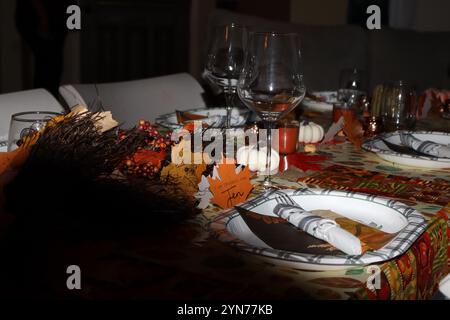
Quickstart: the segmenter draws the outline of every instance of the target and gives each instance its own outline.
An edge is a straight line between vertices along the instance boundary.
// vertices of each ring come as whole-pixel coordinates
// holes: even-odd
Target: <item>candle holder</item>
[[[351,121],[356,118],[356,111],[355,107],[345,102],[338,102],[334,104],[333,105],[333,121],[334,123],[338,122],[341,117],[344,117],[344,119],[348,119],[348,121]]]
[[[372,137],[378,134],[382,131],[382,128],[383,120],[381,116],[370,116],[365,119],[364,126],[365,136],[368,137]]]
[[[286,121],[284,122],[280,122],[277,124],[279,143],[279,151],[280,155],[287,155],[292,154],[297,152],[298,141],[299,133],[299,123],[296,121],[292,121],[288,122]]]

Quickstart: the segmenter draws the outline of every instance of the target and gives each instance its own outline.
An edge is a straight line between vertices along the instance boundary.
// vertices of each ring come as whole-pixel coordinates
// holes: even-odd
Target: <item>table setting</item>
[[[31,210],[29,206],[13,205],[34,179],[45,179],[45,175],[34,173],[49,163],[84,179],[80,184],[91,181],[113,190],[118,186],[153,194],[150,200],[164,199],[162,207],[171,205],[167,210],[155,209],[154,227],[170,229],[173,220],[177,220],[177,232],[168,231],[163,245],[147,248],[145,237],[133,240],[114,260],[127,265],[137,261],[143,265],[131,272],[146,274],[147,270],[157,270],[165,277],[166,285],[155,280],[132,285],[145,298],[144,292],[158,292],[168,298],[186,297],[192,293],[204,298],[235,298],[390,299],[432,299],[439,291],[445,298],[446,290],[438,287],[449,272],[450,162],[450,122],[447,118],[448,91],[432,89],[420,94],[404,81],[392,81],[376,86],[372,92],[368,91],[364,72],[355,68],[342,70],[338,90],[310,91],[303,76],[300,40],[296,33],[251,32],[246,26],[232,25],[217,27],[214,31],[205,66],[205,78],[224,93],[226,107],[193,108],[162,114],[153,122],[142,118],[133,129],[122,128],[110,112],[100,111],[91,112],[84,106],[77,106],[64,115],[41,111],[12,115],[8,140],[0,142],[0,185],[5,211]],[[94,297],[105,288],[97,288],[102,272],[87,270],[90,281],[85,284]],[[118,221],[137,218],[132,215],[117,217]],[[59,182],[55,189],[63,189],[68,182]],[[98,219],[110,219],[104,213]],[[172,236],[177,245],[169,245]],[[124,285],[118,281],[107,285]],[[151,202],[147,208],[153,214]]]

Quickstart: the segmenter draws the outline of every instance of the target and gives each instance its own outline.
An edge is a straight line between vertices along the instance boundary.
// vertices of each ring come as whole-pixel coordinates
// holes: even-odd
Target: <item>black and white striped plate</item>
[[[398,145],[402,145],[400,139],[400,131],[389,133],[385,133],[367,140],[362,144],[362,148],[368,151],[371,151],[375,153],[381,158],[394,164],[417,167],[432,169],[450,168],[450,159],[446,158],[439,158],[423,155],[413,155],[396,152],[390,149],[383,141],[383,139],[391,143]],[[423,141],[427,140],[446,145],[450,145],[450,133],[431,131],[404,131]]]
[[[244,208],[263,215],[276,216],[273,212],[274,207],[279,203],[297,204],[308,210],[330,210],[348,218],[389,233],[396,233],[395,237],[387,244],[379,250],[369,251],[359,256],[350,256],[343,253],[336,255],[316,255],[299,252],[290,252],[273,249],[256,236],[248,227],[238,212],[234,208],[227,211],[210,224],[216,238],[244,251],[270,258],[300,263],[302,268],[321,268],[317,265],[337,266],[364,265],[385,261],[396,257],[406,252],[410,247],[426,229],[427,223],[423,216],[416,210],[400,202],[391,199],[360,193],[332,190],[306,188],[295,190],[279,190],[267,192],[240,205]]]
[[[224,126],[226,121],[226,115],[227,113],[226,108],[197,108],[199,109],[185,110],[183,111],[198,115],[207,117],[201,120],[201,121],[207,124],[211,127],[219,128]],[[172,129],[178,129],[183,127],[183,125],[179,124],[177,119],[176,112],[166,114],[162,115],[156,118],[156,123],[162,126]],[[244,125],[249,117],[250,113],[249,109],[233,108],[231,116],[231,126],[235,127]]]

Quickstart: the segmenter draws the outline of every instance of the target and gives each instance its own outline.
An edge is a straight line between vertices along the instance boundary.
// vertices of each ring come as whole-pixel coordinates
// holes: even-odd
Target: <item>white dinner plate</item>
[[[320,97],[325,99],[325,101],[323,102],[316,101],[310,98],[306,97],[302,100],[302,104],[305,108],[310,110],[313,111],[321,112],[332,111],[333,109],[333,104],[337,102],[337,92],[335,91],[321,91],[319,92],[313,92],[311,93],[315,96]]]
[[[446,158],[439,158],[425,155],[419,156],[404,154],[392,150],[381,140],[383,139],[394,144],[401,145],[399,130],[391,133],[385,133],[365,141],[362,145],[363,149],[374,152],[381,158],[392,163],[408,166],[432,169],[450,168],[450,159]],[[411,134],[416,138],[424,141],[427,140],[446,145],[450,145],[450,133],[427,131],[405,131],[403,132]]]
[[[183,112],[187,112],[193,114],[204,116],[208,117],[200,120],[206,123],[212,127],[220,127],[225,125],[226,117],[226,108],[199,108],[197,109],[187,110],[183,110]],[[158,117],[156,120],[156,123],[165,127],[172,129],[177,129],[182,127],[177,120],[176,112],[172,112]],[[251,112],[247,109],[233,108],[231,116],[231,126],[241,126],[245,124]]]
[[[267,245],[252,232],[238,212],[234,208],[226,211],[210,224],[216,238],[239,249],[268,258],[282,260],[286,262],[294,262],[300,268],[314,270],[334,269],[338,267],[358,266],[385,261],[396,257],[406,252],[426,228],[426,222],[423,216],[412,208],[398,201],[373,195],[342,191],[304,188],[296,190],[272,190],[265,193],[240,205],[243,208],[264,215],[277,217],[272,211],[278,203],[296,204],[307,210],[330,210],[348,218],[379,229],[388,233],[396,233],[393,239],[379,250],[369,251],[359,256],[350,256],[343,253],[335,255],[314,255],[309,253],[291,252],[274,249]]]

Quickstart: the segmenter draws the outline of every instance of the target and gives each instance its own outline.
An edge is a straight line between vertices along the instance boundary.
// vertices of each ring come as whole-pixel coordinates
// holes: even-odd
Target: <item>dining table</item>
[[[432,299],[436,292],[440,281],[448,274],[449,261],[450,168],[430,170],[397,165],[381,159],[376,154],[357,148],[347,140],[337,143],[319,144],[314,154],[299,153],[303,165],[290,167],[274,176],[274,182],[281,188],[297,189],[302,188],[321,188],[363,192],[396,199],[419,211],[426,218],[426,229],[405,253],[393,259],[374,264],[380,269],[381,288],[374,290],[367,287],[369,275],[364,266],[352,265],[329,269],[306,269],[294,262],[278,258],[272,258],[239,250],[232,242],[222,241],[214,226],[228,212],[215,205],[199,210],[185,222],[171,230],[164,231],[164,237],[157,237],[151,232],[142,232],[117,241],[111,240],[83,241],[59,254],[81,266],[83,271],[83,290],[77,292],[68,290],[59,284],[54,286],[55,293],[60,297],[87,299],[115,299],[119,298],[171,300],[176,299],[198,300],[269,299],[281,300],[290,299]],[[450,131],[449,121],[435,117],[417,122],[417,129],[428,130]],[[313,114],[313,121],[327,127],[331,124],[331,112]],[[262,178],[255,175],[251,178],[254,188],[249,197],[253,198],[265,191],[260,182]],[[196,206],[193,201],[187,206]]]
[[[187,220],[172,228],[165,228],[156,233],[144,230],[124,237],[78,241],[62,248],[56,241],[48,248],[49,256],[69,264],[76,262],[82,269],[82,290],[67,290],[65,283],[66,274],[52,268],[51,260],[47,272],[52,275],[51,293],[59,298],[92,300],[101,299],[211,300],[316,299],[385,299],[389,300],[432,299],[437,292],[439,282],[449,273],[450,257],[449,239],[450,235],[450,169],[434,169],[416,168],[395,164],[379,158],[376,154],[357,147],[344,138],[330,143],[317,144],[315,153],[304,153],[301,146],[297,153],[291,156],[293,165],[280,170],[272,179],[280,189],[320,188],[366,193],[395,199],[417,210],[426,218],[426,229],[406,252],[395,258],[372,264],[380,269],[380,288],[374,290],[366,285],[371,275],[363,265],[345,265],[335,268],[306,268],[302,265],[281,257],[269,257],[240,250],[233,240],[224,241],[216,227],[229,212],[215,205],[211,205],[202,210],[198,209]],[[449,120],[433,115],[416,123],[417,130],[450,132]],[[332,112],[310,113],[308,118],[326,128],[332,124]],[[251,199],[263,193],[262,176],[253,175],[251,181],[254,187],[249,197]],[[197,204],[193,198],[185,204],[193,209]],[[36,296],[41,295],[37,289]]]

